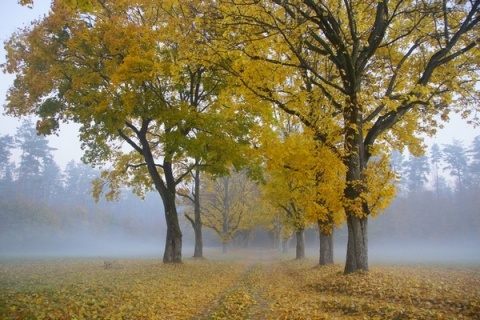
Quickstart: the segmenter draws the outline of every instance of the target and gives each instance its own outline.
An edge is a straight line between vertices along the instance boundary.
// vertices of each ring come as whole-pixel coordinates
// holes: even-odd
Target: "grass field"
[[[160,260],[144,259],[122,259],[106,263],[103,259],[0,260],[0,319],[398,319],[480,319],[480,267],[412,266],[372,266],[370,272],[344,276],[342,265],[321,267],[313,260],[296,261],[283,258],[272,251],[256,251],[255,255],[245,251],[239,251],[226,255],[214,255],[205,260],[186,259],[181,265],[165,265]]]

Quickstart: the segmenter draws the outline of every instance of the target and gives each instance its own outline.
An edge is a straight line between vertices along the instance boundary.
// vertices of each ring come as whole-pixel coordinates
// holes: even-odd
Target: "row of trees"
[[[114,169],[103,173],[103,182],[97,184],[97,195],[104,185],[110,188],[107,196],[114,198],[121,185],[131,186],[139,195],[155,188],[162,199],[167,226],[164,262],[181,262],[182,239],[176,204],[177,188],[197,169],[217,177],[225,175],[232,168],[248,168],[251,176],[257,176],[259,166],[266,164],[265,180],[276,181],[287,189],[288,197],[272,198],[272,205],[281,207],[301,229],[303,222],[294,217],[312,216],[327,240],[339,219],[347,220],[348,240],[345,273],[368,269],[367,227],[369,218],[385,208],[394,194],[388,156],[391,150],[408,150],[415,156],[423,151],[419,133],[433,133],[439,118],[446,119],[452,109],[467,116],[479,110],[477,84],[479,11],[480,1],[457,2],[368,1],[195,1],[91,1],[75,9],[70,1],[54,1],[51,13],[28,29],[17,31],[6,44],[8,54],[4,70],[17,75],[7,97],[7,112],[14,115],[35,114],[41,118],[37,125],[38,133],[54,133],[61,121],[79,122],[86,161],[92,163],[113,163]]]
[[[470,146],[464,147],[463,142],[455,139],[451,143],[440,146],[435,144],[427,150],[426,155],[417,157],[395,153],[390,164],[396,174],[394,183],[398,189],[397,196],[386,210],[386,216],[374,223],[374,234],[377,239],[381,237],[383,243],[391,241],[421,241],[423,237],[445,241],[447,233],[449,241],[463,236],[467,239],[473,235],[480,225],[480,217],[478,213],[478,203],[475,199],[480,189],[480,177],[478,167],[480,156],[480,136],[475,138]],[[335,211],[333,224],[318,220],[316,213],[318,207],[309,212],[301,209],[308,209],[308,200],[314,197],[310,193],[306,171],[294,167],[295,161],[291,161],[289,168],[274,167],[270,172],[270,166],[265,167],[269,181],[261,186],[250,181],[247,188],[245,176],[236,174],[229,178],[220,179],[216,181],[206,180],[200,191],[206,199],[202,200],[202,216],[210,221],[216,219],[215,228],[219,228],[218,234],[225,241],[232,241],[232,235],[244,236],[252,233],[252,226],[259,226],[270,231],[277,241],[281,241],[287,250],[290,238],[294,235],[296,239],[296,256],[301,259],[305,255],[304,232],[313,227],[320,232],[322,251],[320,255],[321,263],[333,262],[333,236],[327,239],[323,236],[332,234],[336,226],[341,226],[345,219],[340,210]],[[248,203],[255,203],[257,207],[250,207],[248,213],[235,209],[228,210],[228,203],[243,208],[243,202],[237,199],[244,199]],[[283,150],[293,150],[296,157],[306,148],[303,143],[298,151],[291,145],[287,148],[275,148],[276,152]],[[216,206],[212,211],[211,198],[216,199]],[[254,194],[254,199],[243,191],[245,189]],[[285,163],[289,160],[284,156],[281,163]],[[462,179],[458,179],[458,172],[462,173]],[[340,229],[340,237],[344,236],[344,231]],[[299,181],[298,186],[293,185],[294,181]],[[234,189],[233,196],[227,197]],[[338,175],[332,173],[332,179]],[[331,241],[326,245],[322,243],[326,241]],[[283,179],[280,184],[276,179]],[[308,157],[302,153],[301,158]]]
[[[70,241],[66,235],[74,234],[82,237],[98,239],[97,248],[103,242],[108,242],[113,233],[119,233],[128,239],[158,240],[159,230],[164,228],[156,213],[159,203],[151,201],[150,197],[145,201],[135,200],[128,191],[117,203],[94,203],[92,195],[92,182],[101,172],[83,164],[71,161],[62,172],[52,159],[52,150],[43,136],[36,135],[33,123],[26,120],[18,130],[14,139],[9,136],[0,136],[0,144],[4,166],[0,174],[2,235],[3,250],[16,250],[19,254],[36,243],[38,250],[45,250],[45,246],[52,248],[52,241],[63,243]],[[456,140],[440,148],[435,144],[424,157],[395,155],[393,165],[401,177],[397,182],[401,191],[387,211],[387,216],[374,223],[373,237],[383,243],[391,241],[423,241],[428,240],[445,241],[445,234],[458,235],[447,239],[468,240],[480,226],[476,196],[480,189],[480,179],[477,168],[480,158],[479,145],[477,136],[469,148],[464,148],[462,142]],[[314,216],[291,212],[296,204],[285,202],[272,203],[273,199],[292,199],[291,195],[274,183],[259,184],[249,178],[246,170],[215,179],[203,179],[198,191],[201,196],[201,214],[203,225],[213,230],[220,240],[224,251],[232,244],[246,246],[250,243],[279,246],[286,252],[292,235],[296,237],[296,258],[304,258],[307,245],[304,233],[319,226]],[[195,202],[192,191],[186,188],[178,190],[186,201],[180,202],[183,213],[195,228],[194,219]],[[457,170],[450,171],[457,163],[465,163],[461,171],[467,179],[464,187],[458,186]],[[194,254],[201,257],[203,253],[202,237],[195,239],[196,248]],[[28,184],[24,180],[24,171],[32,172]],[[19,155],[17,164],[13,162],[10,150]],[[59,170],[50,170],[41,164],[45,161]],[[343,241],[345,231],[340,229],[339,240]],[[450,152],[453,147],[458,147],[454,158]],[[191,230],[187,226],[181,229],[189,235]],[[24,159],[33,159],[26,168]],[[272,173],[279,175],[281,171],[277,167]],[[268,244],[264,242],[267,235],[272,238]],[[207,240],[211,245],[213,239],[208,235]],[[453,163],[451,159],[463,159]],[[72,253],[79,249],[71,247]],[[341,214],[337,219],[342,222]]]

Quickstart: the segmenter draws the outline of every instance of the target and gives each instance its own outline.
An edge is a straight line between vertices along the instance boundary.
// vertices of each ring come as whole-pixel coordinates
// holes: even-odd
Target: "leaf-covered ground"
[[[480,267],[475,267],[373,266],[370,272],[344,276],[340,265],[324,267],[317,266],[314,260],[299,261],[275,259],[270,252],[262,252],[259,258],[252,258],[249,253],[243,252],[241,261],[231,255],[205,260],[186,260],[180,265],[166,265],[156,260],[118,260],[106,265],[104,259],[0,261],[0,319],[480,319]]]

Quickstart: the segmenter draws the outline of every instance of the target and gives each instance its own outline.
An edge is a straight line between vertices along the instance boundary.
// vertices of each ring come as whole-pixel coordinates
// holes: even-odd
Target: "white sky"
[[[0,50],[0,63],[5,63],[5,51],[3,47],[3,43],[16,29],[24,26],[28,26],[31,21],[47,13],[50,7],[51,0],[35,0],[35,4],[33,9],[28,9],[17,4],[17,0],[1,0],[0,9],[0,39],[2,43]],[[51,147],[57,148],[54,155],[58,164],[63,168],[71,160],[79,161],[82,154],[78,137],[78,126],[71,124],[68,125],[62,124],[60,132],[58,137],[55,136],[49,137]],[[456,115],[452,115],[450,123],[446,124],[444,129],[438,131],[437,135],[433,138],[426,138],[427,144],[439,143],[438,144],[451,144],[453,139],[462,140],[467,148],[475,136],[480,134],[480,129],[469,125],[463,120]],[[17,118],[3,116],[3,108],[6,93],[13,81],[14,77],[10,75],[0,74],[0,101],[2,113],[0,116],[0,135],[7,134],[14,134],[16,129],[20,122]]]
[[[33,10],[18,4],[16,0],[1,0],[0,9],[0,38],[1,42],[0,55],[0,63],[5,63],[5,52],[3,44],[10,36],[14,32],[19,28],[29,25],[31,21],[37,19],[45,14],[49,11],[51,0],[35,0]],[[49,136],[50,146],[57,149],[54,153],[55,160],[63,169],[70,160],[79,161],[83,153],[80,149],[80,143],[78,137],[78,126],[61,124],[59,136]],[[13,135],[16,131],[17,126],[21,123],[21,120],[3,115],[4,111],[3,107],[5,100],[6,92],[13,82],[15,76],[1,73],[0,78],[0,135],[7,134]]]

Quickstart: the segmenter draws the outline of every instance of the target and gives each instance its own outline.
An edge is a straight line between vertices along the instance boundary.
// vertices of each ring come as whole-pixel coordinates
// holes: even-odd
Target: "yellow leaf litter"
[[[373,266],[370,272],[343,276],[342,265],[318,266],[315,260],[290,260],[270,251],[260,255],[261,259],[252,258],[246,251],[238,255],[222,256],[218,255],[206,260],[186,260],[181,264],[164,264],[158,260],[117,260],[117,268],[105,268],[103,259],[39,260],[0,260],[0,319],[229,319],[480,319],[480,267],[410,266]]]

